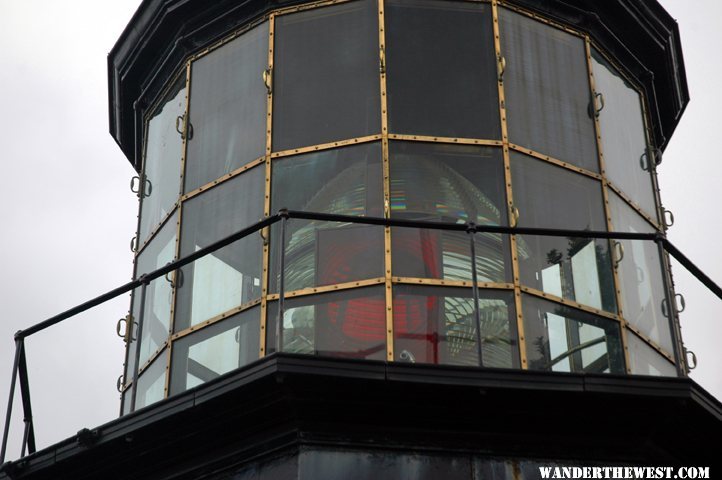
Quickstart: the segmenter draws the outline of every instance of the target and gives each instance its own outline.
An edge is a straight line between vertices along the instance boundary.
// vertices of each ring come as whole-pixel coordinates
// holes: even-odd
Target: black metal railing
[[[683,254],[661,233],[637,233],[514,227],[407,220],[294,211],[283,209],[277,213],[210,245],[172,262],[108,292],[26,329],[18,331],[14,336],[16,347],[0,455],[0,465],[5,461],[16,386],[19,381],[23,412],[24,429],[20,457],[36,452],[36,447],[28,373],[25,351],[25,339],[32,335],[140,287],[142,305],[145,290],[150,282],[276,223],[281,222],[281,246],[286,232],[286,222],[291,219],[373,225],[385,227],[402,227],[463,232],[470,234],[470,250],[472,261],[473,294],[475,302],[475,320],[477,324],[477,336],[480,335],[478,303],[479,294],[476,279],[476,263],[474,233],[506,234],[617,240],[631,240],[655,242],[658,248],[663,274],[666,301],[673,343],[675,363],[679,377],[687,374],[685,353],[680,350],[681,345],[677,336],[676,311],[673,306],[674,296],[666,271],[665,252],[672,256],[715,295],[722,300],[722,289]],[[281,351],[283,332],[281,326],[283,317],[285,248],[280,248],[279,261],[280,270],[276,329],[276,351]],[[137,348],[133,378],[133,385],[137,385],[139,348]],[[141,307],[137,337],[141,336],[143,308]],[[134,388],[131,403],[131,410],[135,407],[136,388]],[[477,337],[477,349],[481,349],[481,341]],[[478,355],[481,363],[481,350]]]

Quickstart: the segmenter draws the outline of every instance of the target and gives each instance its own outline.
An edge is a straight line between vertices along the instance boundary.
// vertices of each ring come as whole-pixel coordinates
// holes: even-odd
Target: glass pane
[[[503,165],[500,148],[408,142],[392,142],[390,152],[391,217],[398,219],[437,221],[453,223],[473,222],[480,225],[507,225],[507,215]],[[394,228],[392,232],[393,274],[397,276],[471,280],[470,241],[466,232]],[[507,238],[496,234],[476,234],[478,280],[496,282],[510,281],[511,274]]]
[[[359,358],[371,360],[384,360],[386,356],[386,324],[384,287],[378,286],[286,299],[284,303],[283,326],[283,352],[349,358]],[[278,315],[278,302],[269,302],[267,314],[267,353],[275,352],[277,347],[276,334]]]
[[[529,369],[536,370],[564,372],[605,373],[623,374],[625,371],[618,322],[600,317],[578,310],[528,295],[523,295],[522,299],[527,355]]]
[[[675,365],[668,360],[662,355],[651,347],[629,330],[627,330],[627,344],[629,353],[630,365],[633,374],[642,375],[646,375],[676,377],[677,375]]]
[[[167,358],[165,351],[161,353],[139,377],[138,382],[138,389],[135,406],[137,410],[141,408],[152,404],[163,399],[165,395],[166,366]]]
[[[611,260],[608,241],[580,238],[524,235],[517,238],[517,246],[522,284],[548,293],[596,308],[616,313],[616,304]],[[596,180],[515,152],[511,152],[511,163],[514,203],[520,213],[518,227],[603,231],[607,231],[602,198],[601,184]]]
[[[592,61],[596,91],[603,95],[604,106],[599,115],[599,121],[606,174],[610,181],[619,188],[653,218],[657,219],[651,174],[651,166],[647,154],[647,144],[640,95],[622,76],[619,72],[606,61],[598,51],[592,49]]]
[[[509,137],[511,142],[595,172],[599,171],[593,116],[591,112],[591,94],[584,41],[580,38],[519,14],[500,8],[500,31],[503,55],[506,61],[504,80]]]
[[[479,366],[477,339],[481,336],[483,366],[509,368],[518,366],[513,292],[480,289],[479,294],[480,326],[477,330],[472,289],[401,285],[395,285],[393,289],[394,343],[395,360],[403,362]]]
[[[181,75],[166,96],[149,121],[145,149],[144,171],[147,181],[144,188],[144,197],[141,204],[139,241],[141,245],[148,237],[150,233],[172,209],[180,192],[181,166],[183,142],[180,133],[176,129],[176,121],[185,114],[186,106],[186,80],[185,75]]]
[[[221,375],[253,362],[259,358],[260,344],[260,308],[256,307],[209,326],[192,334],[183,337],[174,342],[170,391],[173,395],[219,377]]]
[[[464,138],[500,138],[500,130],[496,62],[494,50],[491,6],[486,4],[432,0],[397,0],[386,2],[386,41],[388,102],[390,132],[397,133]]]
[[[158,348],[164,344],[169,335],[172,304],[172,288],[170,283],[164,276],[150,282],[146,289],[145,305],[143,320],[142,338],[140,344],[140,365],[142,366]],[[177,212],[167,221],[156,235],[137,257],[135,278],[160,268],[175,259],[177,223]],[[140,302],[140,288],[136,288],[133,300]],[[139,316],[134,315],[134,322],[139,322]],[[136,313],[140,313],[139,304]],[[132,369],[130,373],[132,378]]]
[[[378,26],[376,2],[364,0],[276,17],[275,23],[273,150],[278,151],[380,133],[380,100]]]
[[[382,216],[383,189],[380,144],[370,143],[284,158],[273,162],[271,211],[282,209],[360,216]],[[300,220],[288,221],[285,239],[286,251],[285,290],[290,291],[310,287],[383,276],[383,227]],[[271,291],[277,292],[280,228],[278,223],[271,228]]]
[[[187,143],[187,156],[185,170],[185,191],[189,192],[236,169],[265,154],[267,92],[260,75],[267,68],[269,34],[266,22],[236,39],[193,62],[189,116],[192,127],[192,134]]]
[[[673,351],[671,332],[668,319],[664,314],[663,305],[665,298],[663,275],[657,245],[652,241],[640,241],[620,240],[623,251],[622,261],[618,263],[617,270],[620,285],[623,316],[630,324],[670,353]],[[609,202],[614,230],[621,232],[644,233],[654,233],[654,228],[617,195],[609,191]]]
[[[260,233],[255,233],[198,260],[182,269],[177,293],[176,314],[174,324],[176,332],[259,298],[261,293],[262,239]],[[185,256],[237,232],[260,221],[263,217],[265,168],[261,165],[191,199],[184,203],[182,215],[181,255]]]

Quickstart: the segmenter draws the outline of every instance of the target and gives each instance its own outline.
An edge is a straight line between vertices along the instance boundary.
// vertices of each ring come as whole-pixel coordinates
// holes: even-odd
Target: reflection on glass
[[[648,156],[645,130],[640,95],[622,76],[619,72],[606,61],[598,51],[592,48],[592,62],[596,91],[603,95],[604,107],[599,114],[599,121],[606,174],[612,183],[619,188],[656,221],[657,218],[651,174],[653,163]]]
[[[275,21],[275,39],[273,91],[274,108],[273,121],[273,150],[278,151],[380,133],[380,102],[378,28],[376,1],[363,0],[277,17]]]
[[[619,240],[623,249],[622,259],[617,265],[618,276],[620,284],[623,316],[629,323],[670,353],[673,351],[672,340],[669,322],[662,307],[665,297],[663,276],[657,245],[652,241]],[[621,232],[644,233],[653,233],[655,229],[615,193],[609,191],[609,202],[614,230]]]
[[[141,201],[140,220],[139,245],[146,241],[150,233],[171,210],[177,200],[180,190],[180,183],[182,151],[183,140],[176,128],[177,123],[182,124],[182,119],[186,109],[186,80],[185,75],[181,75],[156,110],[150,120],[148,126],[145,151],[144,170],[146,181],[143,188],[144,196]]]
[[[266,89],[261,79],[261,73],[267,68],[268,56],[268,23],[264,23],[192,63],[189,117],[192,131],[187,143],[187,156],[185,168],[185,191],[189,192],[238,168],[264,154],[266,134],[266,108],[267,98]]]
[[[390,132],[397,133],[465,138],[500,138],[500,130],[496,65],[494,51],[491,6],[486,4],[432,0],[396,0],[386,2],[386,41],[389,124]]]
[[[616,306],[612,267],[608,242],[604,240],[525,235],[519,237],[518,251],[522,284],[548,293],[596,308],[616,313]],[[513,151],[511,157],[512,182],[514,190],[514,203],[520,213],[518,226],[523,227],[580,230],[605,231],[606,227],[600,182]]]
[[[259,233],[254,233],[196,261],[181,269],[181,277],[178,283],[175,322],[175,331],[179,331],[258,298],[261,294],[262,238]],[[263,166],[258,166],[185,202],[182,214],[181,257],[203,248],[259,221],[263,216],[265,172]]]
[[[136,410],[154,403],[163,399],[165,395],[166,365],[165,350],[154,360],[146,370],[142,372],[138,379],[136,402],[135,404]]]
[[[595,172],[599,171],[590,89],[584,40],[543,23],[505,9],[500,9],[500,30],[502,53],[507,63],[503,77],[510,142],[514,143]]]
[[[214,379],[225,373],[253,362],[259,357],[260,333],[260,308],[255,307],[221,321],[180,339],[174,342],[170,391],[173,395]]]
[[[509,320],[515,318],[514,311],[513,293],[489,290],[479,290],[480,325],[478,329],[474,309],[473,293],[471,289],[396,285],[393,290],[394,338],[394,349],[396,360],[404,362],[479,366],[477,338],[480,334],[482,341],[483,366],[509,368],[518,366],[514,324]]]
[[[500,148],[408,142],[392,142],[390,148],[391,218],[459,223],[471,222],[481,225],[507,225],[503,164]],[[461,280],[471,280],[470,242],[469,235],[464,232],[394,228],[392,232],[393,275],[408,277],[425,277]],[[478,281],[507,282],[511,275],[507,238],[499,234],[480,233],[475,235]]]
[[[273,162],[271,211],[287,208],[291,210],[361,216],[383,216],[381,150],[377,142],[289,157]],[[285,239],[285,290],[289,291],[310,287],[383,276],[383,227],[299,220],[288,221]],[[271,228],[271,291],[277,291],[280,229],[278,223]]]
[[[641,375],[664,376],[672,377],[677,376],[676,368],[670,361],[639,338],[631,331],[627,330],[627,343],[632,374]]]
[[[142,338],[140,344],[140,365],[142,366],[148,359],[168,338],[170,327],[170,318],[172,307],[172,288],[170,283],[164,276],[150,282],[146,288],[145,305],[143,320]],[[136,258],[136,278],[153,271],[174,260],[176,244],[177,212],[167,221],[158,233]],[[140,310],[138,305],[133,315],[134,323],[138,323]],[[140,302],[140,288],[136,288],[134,296],[134,301]],[[133,347],[130,354],[134,357]],[[132,370],[130,372],[132,378]]]
[[[368,287],[286,299],[284,303],[283,326],[283,352],[350,358],[360,358],[370,360],[384,360],[386,356],[386,331],[385,298],[383,287]],[[277,347],[276,333],[278,318],[278,302],[270,302],[268,306],[267,337],[267,353],[275,352]]]
[[[547,371],[593,373],[611,373],[620,374],[624,373],[624,363],[618,324],[614,321],[528,295],[523,295],[522,300],[525,333],[529,369]]]

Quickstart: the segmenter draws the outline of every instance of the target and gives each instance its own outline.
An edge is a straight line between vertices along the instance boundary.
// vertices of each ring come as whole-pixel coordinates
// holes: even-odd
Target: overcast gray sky
[[[0,152],[3,186],[0,190],[0,259],[0,420],[4,420],[14,347],[12,334],[128,281],[133,267],[129,244],[135,230],[137,199],[127,188],[133,170],[108,133],[106,55],[137,7],[140,0],[0,0]],[[663,204],[675,213],[676,221],[669,238],[718,283],[722,283],[722,263],[719,247],[722,219],[718,209],[722,203],[722,168],[717,143],[722,135],[717,118],[722,108],[718,80],[722,75],[720,60],[722,4],[719,0],[661,0],[680,26],[692,100],[659,168]],[[123,343],[115,334],[115,321],[127,313],[129,298],[125,297],[30,338],[27,342],[31,389],[39,447],[43,447],[74,434],[79,428],[96,426],[117,417],[119,403],[114,381],[122,372]],[[678,290],[686,296],[687,309],[681,316],[684,338],[688,348],[696,352],[700,363],[692,378],[722,399],[722,352],[716,344],[722,340],[722,303],[679,267],[674,270]],[[16,401],[10,457],[17,458],[21,427],[20,404]]]

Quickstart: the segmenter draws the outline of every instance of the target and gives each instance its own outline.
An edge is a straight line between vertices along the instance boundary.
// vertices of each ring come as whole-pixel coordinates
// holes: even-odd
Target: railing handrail
[[[15,333],[16,350],[7,411],[0,455],[0,465],[4,462],[6,452],[16,380],[19,372],[25,427],[22,451],[22,457],[27,444],[31,454],[35,450],[31,407],[24,344],[24,339],[76,315],[149,283],[154,280],[280,221],[290,219],[376,225],[386,227],[419,228],[474,233],[482,233],[604,239],[653,241],[681,264],[696,278],[719,298],[722,299],[722,289],[668,240],[662,232],[644,233],[597,231],[504,226],[498,225],[480,225],[472,222],[460,223],[333,214],[282,209],[276,213],[207,246],[145,274],[130,282],[25,329]]]

